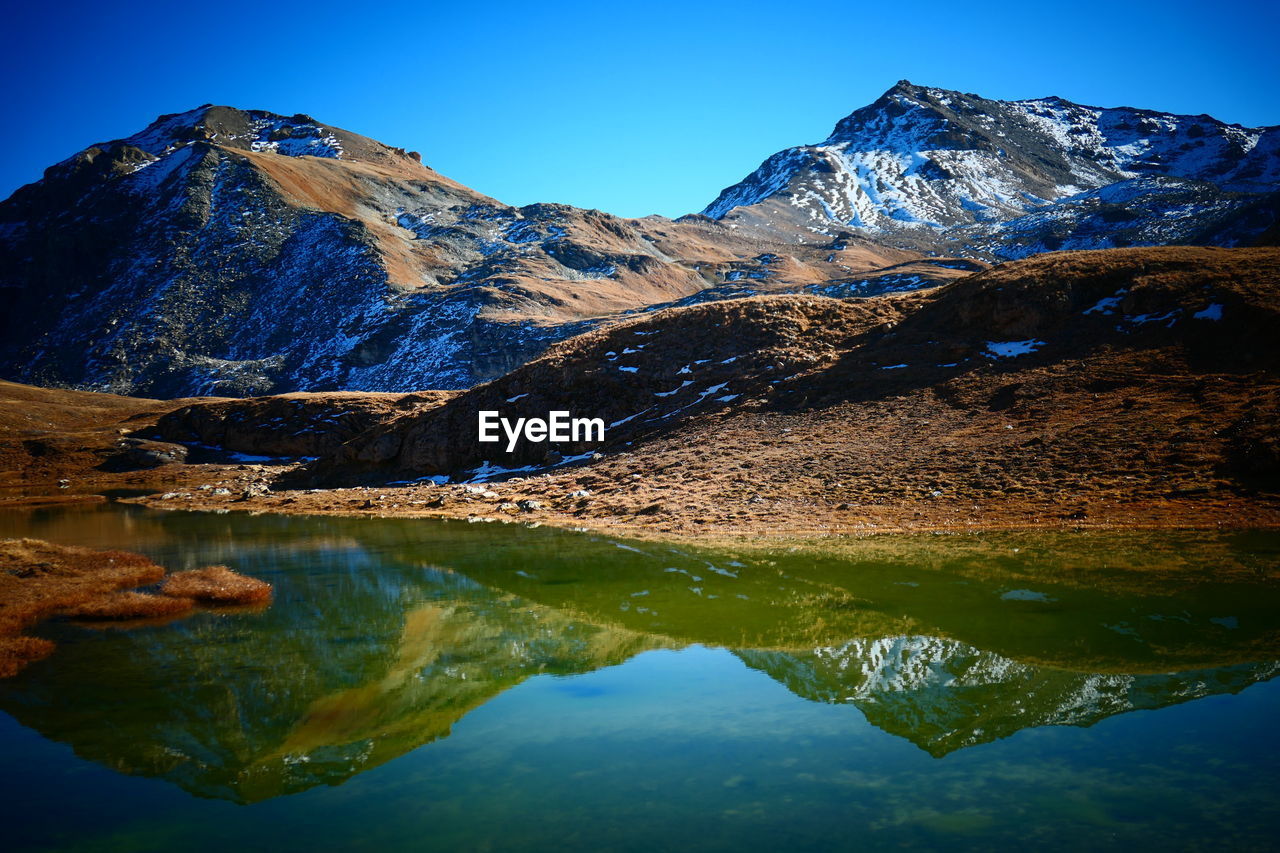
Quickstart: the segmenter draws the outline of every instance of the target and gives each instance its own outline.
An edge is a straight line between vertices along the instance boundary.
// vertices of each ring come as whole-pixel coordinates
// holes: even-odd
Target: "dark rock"
[[[240,500],[248,500],[269,495],[271,492],[269,485],[262,482],[255,482],[246,486],[242,493]]]
[[[184,462],[188,453],[187,448],[179,444],[146,440],[137,438],[122,438],[117,444],[118,451],[110,456],[99,466],[101,470],[115,472],[150,469],[165,465]]]

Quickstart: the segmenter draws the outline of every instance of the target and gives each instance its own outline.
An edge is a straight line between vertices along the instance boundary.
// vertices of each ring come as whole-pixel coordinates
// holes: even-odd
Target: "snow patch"
[[[999,597],[1003,600],[1034,601],[1043,602],[1051,602],[1057,600],[1044,593],[1026,589],[1014,589],[1005,592]]]
[[[986,356],[993,358],[1011,358],[1033,353],[1046,344],[1043,340],[1029,339],[1021,341],[997,342],[986,342]]]
[[[1105,297],[1101,299],[1091,307],[1085,310],[1082,314],[1086,315],[1097,313],[1105,315],[1110,315],[1114,313],[1124,295],[1128,293],[1127,289],[1120,289],[1113,296]]]

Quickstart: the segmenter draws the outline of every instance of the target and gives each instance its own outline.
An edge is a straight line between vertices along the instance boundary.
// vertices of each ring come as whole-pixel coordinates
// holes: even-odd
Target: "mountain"
[[[212,510],[494,517],[644,531],[652,535],[810,535],[910,529],[1143,525],[1266,527],[1280,520],[1280,388],[1276,381],[1280,250],[1152,247],[1051,254],[1010,262],[937,288],[851,300],[792,294],[714,301],[646,312],[555,344],[545,354],[495,380],[458,392],[387,394],[332,392],[234,400],[147,400],[0,384],[0,479],[41,496],[64,480],[75,491],[165,486],[155,503]],[[478,444],[477,412],[498,409],[510,422],[561,410],[606,422],[604,441]]]
[[[1248,128],[1225,124],[1206,115],[1183,116],[1125,107],[1108,109],[1075,104],[1058,97],[1003,102],[901,81],[876,101],[840,120],[826,141],[777,152],[740,183],[725,188],[702,214],[775,239],[820,240],[847,233],[900,245],[996,259],[1019,258],[1041,251],[1169,244],[1248,245],[1280,219],[1280,127]]]
[[[298,115],[208,105],[161,118],[131,137],[90,146],[0,204],[0,379],[150,397],[470,388],[525,364],[557,341],[643,313],[740,297],[788,293],[852,298],[932,287],[984,269],[987,262],[1050,250],[1178,243],[1231,245],[1275,241],[1280,179],[1280,128],[1246,129],[1209,118],[1080,106],[1057,98],[1005,102],[904,83],[844,119],[824,143],[781,151],[697,216],[629,219],[553,203],[511,207],[437,173],[417,154]]]
[[[518,366],[555,341],[627,312],[659,304],[813,286],[840,279],[876,282],[879,270],[893,270],[882,287],[913,286],[947,280],[965,271],[942,263],[911,267],[922,255],[861,242],[793,247],[743,234],[711,220],[627,219],[561,205],[508,206],[444,177],[422,163],[419,155],[311,119],[209,105],[160,119],[136,135],[90,147],[57,165],[0,205],[0,376],[20,382],[158,397],[321,390],[405,390],[467,387]]]

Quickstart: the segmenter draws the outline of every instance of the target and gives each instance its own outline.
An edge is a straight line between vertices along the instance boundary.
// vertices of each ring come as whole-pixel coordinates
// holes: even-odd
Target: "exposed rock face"
[[[697,216],[631,219],[554,204],[507,206],[434,172],[415,154],[313,120],[209,105],[159,119],[138,135],[88,147],[0,205],[0,376],[34,384],[163,397],[191,395],[247,396],[292,391],[462,389],[507,373],[543,353],[550,344],[634,313],[759,294],[798,293],[852,297],[933,287],[985,266],[971,260],[923,257],[940,251],[972,258],[1017,258],[1046,250],[1177,243],[1240,244],[1277,239],[1280,128],[1246,129],[1200,117],[1079,106],[1056,98],[1004,103],[905,83],[843,120],[823,144],[781,151]]]
[[[1169,244],[1249,245],[1280,218],[1280,127],[1244,128],[1203,116],[1181,116],[1125,107],[1108,109],[1080,105],[1055,97],[1009,102],[900,82],[874,103],[846,116],[824,142],[779,151],[741,182],[725,189],[703,214],[759,233],[808,239],[846,229],[893,243],[995,258],[1016,258],[1047,250]]]
[[[199,401],[163,415],[156,423],[141,430],[143,434],[173,442],[201,445],[241,454],[284,457],[310,457],[336,452],[344,442],[402,414],[436,406],[451,396],[449,392],[425,392],[414,394],[380,394],[345,392],[299,393],[263,398]]]
[[[717,286],[717,298],[774,289],[795,289],[897,265],[920,256],[854,241],[839,248],[773,246],[701,217],[680,224],[655,217],[630,220],[562,205],[510,207],[442,177],[408,152],[302,117],[207,106],[161,119],[131,138],[96,145],[48,169],[43,180],[22,188],[0,206],[0,375],[23,382],[163,397],[206,395],[239,396],[300,390],[406,390],[467,387],[505,372],[542,352],[547,345],[621,312],[676,301]],[[956,275],[936,266],[923,275],[932,284]]]

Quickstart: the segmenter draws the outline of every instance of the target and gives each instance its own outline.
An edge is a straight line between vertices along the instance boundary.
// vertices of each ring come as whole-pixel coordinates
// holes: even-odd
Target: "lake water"
[[[160,512],[112,505],[0,514],[0,534],[143,552],[175,571],[219,562],[275,584],[275,603],[261,611],[207,612],[166,624],[111,631],[54,621],[36,630],[59,643],[57,653],[0,685],[0,801],[6,850],[547,850],[692,850],[1077,849],[1268,849],[1280,830],[1280,736],[1280,535],[1259,533],[1059,534],[876,538],[851,545],[840,558],[799,550],[734,554],[515,525]]]

